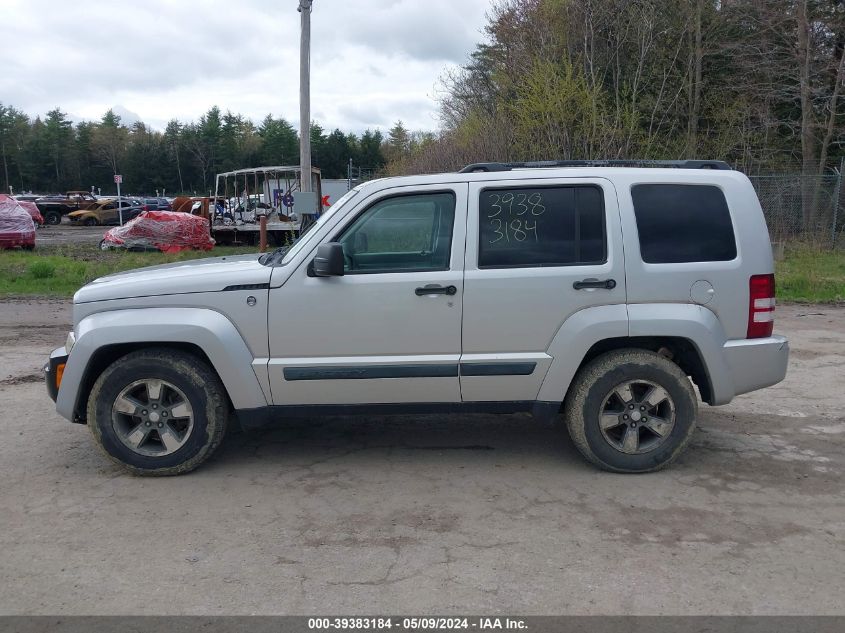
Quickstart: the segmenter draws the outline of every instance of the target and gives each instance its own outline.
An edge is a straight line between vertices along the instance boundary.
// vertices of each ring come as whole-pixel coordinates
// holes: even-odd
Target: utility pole
[[[310,110],[310,19],[312,0],[299,0],[299,11],[301,16],[300,65],[300,191],[307,192],[312,191],[311,174]]]

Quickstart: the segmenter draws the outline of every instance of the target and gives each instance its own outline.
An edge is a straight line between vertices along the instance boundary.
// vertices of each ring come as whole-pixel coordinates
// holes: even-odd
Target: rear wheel
[[[603,469],[616,472],[634,473],[655,471],[668,465],[680,454],[692,437],[697,413],[697,400],[689,380],[678,366],[659,354],[647,350],[628,349],[609,352],[595,359],[580,371],[573,382],[564,407],[564,415],[570,435],[577,448],[591,462]]]
[[[228,404],[223,386],[215,373],[205,362],[190,354],[168,349],[152,349],[132,353],[116,361],[103,372],[93,386],[88,403],[88,424],[97,443],[111,459],[137,475],[173,475],[189,472],[204,462],[221,443],[228,421]]]
[[[46,211],[43,216],[45,224],[50,225],[59,225],[61,222],[61,214],[56,211]]]

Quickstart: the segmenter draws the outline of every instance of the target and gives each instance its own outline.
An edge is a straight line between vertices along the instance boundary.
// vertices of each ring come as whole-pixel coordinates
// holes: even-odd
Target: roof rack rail
[[[688,169],[702,169],[731,170],[730,165],[724,161],[716,160],[669,160],[612,159],[608,160],[562,160],[515,162],[502,163],[498,162],[474,163],[467,165],[457,173],[491,172],[508,171],[515,169],[549,168],[564,167],[658,167]]]

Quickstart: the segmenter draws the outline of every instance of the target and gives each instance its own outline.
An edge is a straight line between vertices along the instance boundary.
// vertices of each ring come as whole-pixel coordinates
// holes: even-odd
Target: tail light
[[[749,310],[747,333],[747,338],[764,338],[772,335],[773,330],[775,303],[775,278],[773,273],[763,275],[754,275],[750,277]]]

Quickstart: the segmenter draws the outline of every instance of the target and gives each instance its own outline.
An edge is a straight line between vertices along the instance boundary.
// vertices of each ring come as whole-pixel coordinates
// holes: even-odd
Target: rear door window
[[[604,202],[602,190],[596,185],[568,185],[562,186],[484,189],[479,195],[479,268],[534,267],[584,265],[605,263],[607,257]]]
[[[642,259],[645,263],[669,263],[727,261],[735,259],[737,254],[735,238],[728,205],[721,189],[712,185],[668,184],[638,184],[631,188]]]

